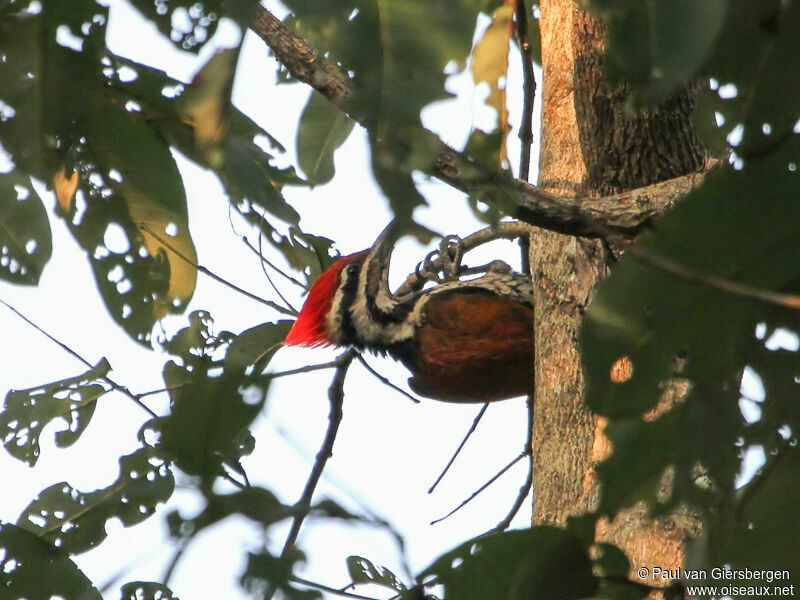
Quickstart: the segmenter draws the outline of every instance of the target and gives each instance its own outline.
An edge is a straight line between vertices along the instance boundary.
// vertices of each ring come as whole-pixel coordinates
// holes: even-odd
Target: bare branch
[[[457,448],[440,474],[428,490],[428,493],[431,494],[444,477],[462,450],[468,440],[476,429],[486,411],[490,404],[487,401],[481,408],[474,419],[472,424]]]
[[[513,505],[506,517],[493,529],[489,533],[497,531],[502,531],[508,528],[521,507],[524,501],[528,497],[533,485],[533,439],[534,417],[534,398],[532,394],[528,396],[526,404],[528,417],[527,432],[528,431],[525,449],[525,453],[528,459],[528,470],[526,479],[520,489]]]
[[[486,243],[500,239],[505,239],[509,240],[527,237],[530,233],[530,226],[516,221],[498,222],[493,226],[480,230],[460,240],[459,245],[463,254]],[[394,295],[401,296],[419,290],[424,286],[426,279],[416,272],[409,275],[406,280],[396,291]],[[444,263],[441,257],[426,260],[426,269],[435,271],[442,270]]]
[[[436,524],[448,518],[465,506],[498,479],[525,456],[524,451],[514,458],[490,479],[474,492],[460,504],[444,516],[435,520],[430,523],[432,525]]]
[[[311,372],[319,370],[328,369],[338,367],[338,360],[330,362],[314,365],[310,365],[290,370],[272,373],[268,374],[270,378],[274,379],[282,377]]]
[[[297,313],[274,302],[262,298],[248,291],[241,288],[217,275],[205,267],[194,262],[177,249],[161,236],[155,232],[147,225],[143,223],[139,223],[139,229],[151,236],[179,258],[200,272],[231,289],[245,296],[269,307],[284,315],[295,316]]]
[[[252,252],[258,256],[261,262],[272,269],[294,285],[306,291],[308,290],[308,286],[295,278],[287,274],[286,272],[279,268],[264,257],[262,253],[250,243],[246,236],[242,236],[241,238],[243,242]]]
[[[519,172],[519,180],[529,181],[529,172],[531,157],[531,148],[533,140],[532,125],[533,111],[536,88],[533,69],[532,50],[528,33],[527,7],[524,0],[516,0],[516,26],[518,41],[522,56],[523,76],[523,103],[522,122],[520,126],[519,137],[521,141],[521,152]]]
[[[288,551],[294,546],[303,523],[310,509],[313,495],[328,460],[332,456],[334,442],[343,416],[342,409],[344,394],[343,387],[346,374],[351,363],[357,354],[355,350],[350,349],[339,356],[336,361],[336,371],[328,391],[330,406],[329,421],[327,431],[301,496],[295,506],[298,510],[294,514],[293,521],[282,550],[281,558],[285,557]],[[264,600],[270,600],[277,589],[269,588],[264,595]]]
[[[366,361],[360,353],[357,358],[365,369],[383,384],[398,392],[408,398],[415,403],[420,403],[421,401],[401,388],[394,384],[387,378],[382,375],[372,368]]]
[[[359,600],[379,600],[379,599],[372,597],[349,592],[339,589],[338,589],[292,575],[289,580],[302,585],[338,596]]]

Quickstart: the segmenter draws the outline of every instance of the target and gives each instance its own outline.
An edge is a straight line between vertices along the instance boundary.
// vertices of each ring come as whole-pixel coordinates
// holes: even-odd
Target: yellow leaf
[[[508,58],[509,46],[513,29],[514,8],[512,4],[507,3],[493,11],[492,22],[476,45],[473,52],[472,71],[473,79],[476,85],[486,81],[490,87],[490,93],[485,102],[489,106],[496,110],[498,117],[498,129],[503,132],[503,139],[509,130],[506,102],[505,80],[508,70]],[[500,154],[501,162],[505,157],[504,142]]]
[[[54,187],[59,208],[65,213],[69,213],[73,205],[73,201],[75,193],[79,184],[79,176],[77,171],[74,171],[70,177],[66,177],[66,170],[63,168],[58,171],[54,177]]]
[[[191,84],[181,96],[178,103],[178,113],[194,127],[196,146],[207,154],[206,158],[214,167],[221,166],[217,163],[224,159],[219,147],[227,134],[230,123],[231,95],[238,51],[228,49],[217,52],[198,72],[194,77]]]
[[[197,255],[188,228],[188,223],[178,217],[169,213],[164,207],[137,201],[143,199],[129,196],[127,198],[131,218],[138,224],[143,233],[143,239],[148,253],[155,258],[163,251],[170,267],[170,277],[166,300],[171,304],[177,299],[184,303],[194,292],[197,276]],[[154,309],[154,316],[159,319],[170,313],[170,306],[155,304]]]

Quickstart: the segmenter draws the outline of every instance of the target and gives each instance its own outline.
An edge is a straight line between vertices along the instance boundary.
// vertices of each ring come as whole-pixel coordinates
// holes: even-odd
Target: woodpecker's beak
[[[393,220],[381,233],[373,245],[365,262],[362,274],[366,279],[365,292],[372,299],[382,299],[389,302],[391,294],[388,283],[388,278],[391,256],[395,243],[402,233]]]

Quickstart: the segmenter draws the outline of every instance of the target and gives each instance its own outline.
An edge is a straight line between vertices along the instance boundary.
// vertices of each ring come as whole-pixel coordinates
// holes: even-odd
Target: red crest
[[[310,290],[307,298],[295,322],[284,341],[288,345],[296,345],[310,347],[329,346],[332,342],[326,327],[325,317],[331,309],[334,298],[340,282],[340,272],[348,265],[365,257],[368,250],[342,257],[321,274]]]

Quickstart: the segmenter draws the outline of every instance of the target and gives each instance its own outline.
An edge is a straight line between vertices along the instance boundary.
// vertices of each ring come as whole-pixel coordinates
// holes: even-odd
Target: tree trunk
[[[682,90],[656,109],[642,110],[627,118],[621,109],[626,93],[625,87],[610,88],[602,78],[602,57],[604,28],[580,9],[572,0],[541,0],[541,28],[543,85],[542,138],[539,185],[554,193],[592,197],[617,193],[699,170],[706,156],[692,126],[693,90]],[[595,287],[611,265],[613,253],[599,241],[581,239],[536,229],[532,235],[531,262],[536,297],[535,328],[536,337],[534,446],[534,523],[564,524],[567,518],[596,508],[598,493],[593,465],[609,451],[602,433],[602,421],[591,415],[583,405],[584,386],[578,350],[578,326]],[[680,545],[686,533],[672,521],[649,524],[640,506],[615,520],[614,524],[600,523],[597,535],[621,545],[628,553],[634,567],[652,565],[668,568],[681,565]]]

